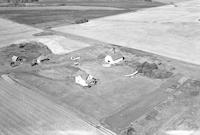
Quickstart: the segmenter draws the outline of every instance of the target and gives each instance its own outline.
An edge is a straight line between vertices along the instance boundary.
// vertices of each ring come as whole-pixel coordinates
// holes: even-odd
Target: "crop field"
[[[149,52],[154,53],[168,57],[177,59],[195,64],[200,64],[199,44],[198,43],[200,39],[198,35],[200,35],[200,29],[199,20],[200,10],[199,8],[200,4],[200,0],[194,0],[181,3],[177,3],[176,6],[170,5],[152,8],[141,10],[143,11],[133,12],[117,15],[96,19],[82,25],[61,26],[53,29],[64,33],[68,33],[76,35],[94,39],[108,43],[115,44],[123,46],[137,49]]]
[[[114,7],[126,9],[137,9],[153,7],[159,6],[163,5],[164,2],[163,0],[163,3],[161,2],[154,1],[150,2],[142,0],[78,0],[74,1],[62,0],[41,0],[40,3],[43,4],[56,4],[72,6],[92,6],[109,7]]]
[[[128,11],[120,10],[83,10],[85,11],[79,10],[16,10],[4,11],[0,10],[0,16],[4,17],[19,23],[35,26],[41,28],[51,27],[60,26],[60,24],[65,25],[74,24],[76,20],[83,19],[83,18],[92,19],[106,16],[111,15],[127,12]]]
[[[37,6],[27,7],[1,7],[0,12],[0,17],[8,18],[9,19],[19,23],[30,25],[41,28],[54,27],[62,25],[66,25],[73,24],[78,20],[83,19],[88,19],[89,21],[93,19],[102,17],[114,15],[127,12],[140,10],[141,9],[159,6],[163,5],[163,3],[157,2],[146,2],[142,0],[129,0],[127,1],[73,1],[41,1]]]
[[[67,134],[71,134],[79,128],[83,132],[91,133],[95,135],[101,135],[102,133],[91,126],[82,120],[72,113],[57,105],[40,95],[31,91],[24,87],[20,86],[13,81],[8,82],[0,78],[0,99],[1,103],[0,116],[0,134],[19,135],[25,135],[29,134],[30,135],[39,134],[52,135],[64,133]]]
[[[11,43],[16,41],[17,40],[33,38],[33,36],[35,33],[39,33],[43,31],[40,29],[35,28],[25,25],[16,23],[12,21],[0,18],[0,40],[1,44],[0,47],[3,47],[10,44]]]

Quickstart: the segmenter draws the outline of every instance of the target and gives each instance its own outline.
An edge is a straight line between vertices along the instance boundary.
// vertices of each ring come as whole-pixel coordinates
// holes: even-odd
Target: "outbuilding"
[[[22,56],[14,56],[16,55],[12,56],[10,66],[14,67],[19,65],[26,61],[26,58]]]
[[[76,83],[84,87],[91,87],[91,86],[96,84],[97,82],[95,78],[91,75],[81,70],[80,70],[76,73],[75,78],[75,83]]]
[[[107,54],[105,58],[105,62],[108,64],[116,64],[124,60],[125,59],[122,54],[118,53],[113,53],[115,54]]]
[[[32,64],[32,66],[39,65],[41,62],[51,60],[47,57],[49,56],[42,55],[38,57],[39,58],[33,59],[31,66]]]

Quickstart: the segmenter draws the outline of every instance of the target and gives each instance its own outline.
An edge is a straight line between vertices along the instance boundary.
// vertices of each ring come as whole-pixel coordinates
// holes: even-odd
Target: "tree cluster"
[[[40,0],[7,0],[8,3],[12,3],[16,4],[23,3],[27,3],[38,2]]]

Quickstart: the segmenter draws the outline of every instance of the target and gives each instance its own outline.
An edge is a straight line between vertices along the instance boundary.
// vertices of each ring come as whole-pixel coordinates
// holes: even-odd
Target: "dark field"
[[[136,8],[134,9],[147,8],[152,7],[159,6],[163,5],[163,3],[154,1],[153,2],[149,2],[142,0],[113,0],[115,1],[103,0],[96,1],[94,0],[81,0],[73,1],[59,0],[53,1],[55,0],[41,0],[40,4],[56,4],[70,6],[95,6],[110,7],[114,7],[127,9],[131,8],[132,9]]]
[[[86,0],[88,1],[83,0],[73,1],[59,0],[55,1],[51,0],[43,0],[38,3],[34,3],[31,7],[27,7],[27,9],[23,9],[21,6],[18,10],[14,7],[9,7],[4,10],[4,9],[0,10],[0,17],[3,17],[14,21],[20,23],[30,25],[41,28],[52,27],[63,25],[66,25],[73,24],[78,20],[86,18],[86,19],[91,20],[91,19],[103,17],[128,12],[134,11],[146,8],[154,7],[163,5],[163,3],[157,2],[147,2],[143,0],[134,0],[118,1],[120,0],[114,1],[98,1]],[[99,7],[106,8],[104,9],[95,9],[95,7]],[[110,8],[119,8],[121,9],[105,9],[107,8],[105,7]],[[83,6],[84,10],[81,10],[81,6]],[[47,7],[49,8],[47,9],[43,9]],[[74,9],[70,9],[71,6]],[[90,9],[90,7],[92,8],[94,9]],[[66,6],[66,9],[62,9],[65,8]],[[38,8],[39,5],[39,10]]]
[[[54,27],[61,24],[71,24],[75,23],[76,20],[84,18],[89,19],[89,20],[92,19],[106,16],[111,15],[127,12],[127,10],[86,10],[82,11],[78,10],[37,10],[25,10],[27,11],[21,10],[12,10],[10,11],[0,11],[0,16],[2,16],[9,19],[19,23],[30,25],[41,27],[43,28],[44,27],[54,26]]]

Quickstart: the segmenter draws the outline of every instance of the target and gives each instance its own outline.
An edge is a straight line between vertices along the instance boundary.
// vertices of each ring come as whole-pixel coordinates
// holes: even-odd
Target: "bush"
[[[39,0],[7,0],[7,2],[12,3],[17,5],[18,4],[22,3],[26,3],[39,2]]]
[[[152,2],[152,0],[145,0],[145,2]]]
[[[144,76],[157,79],[163,79],[171,77],[173,74],[173,73],[166,70],[162,70],[158,68],[158,67],[155,63],[151,63],[145,62],[144,63],[137,65],[136,71],[137,69],[138,73],[142,73]]]
[[[89,20],[85,18],[81,19],[75,20],[75,24],[79,24],[88,22]]]

